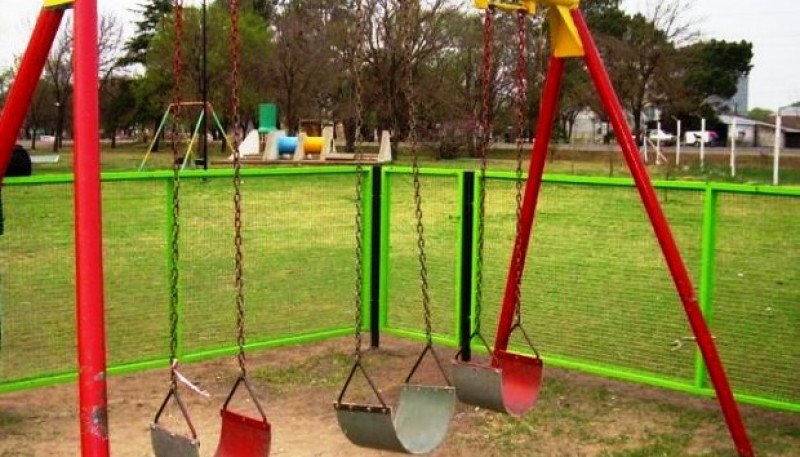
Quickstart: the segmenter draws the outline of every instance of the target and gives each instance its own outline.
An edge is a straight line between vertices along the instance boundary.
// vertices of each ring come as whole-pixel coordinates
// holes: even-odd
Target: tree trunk
[[[59,104],[57,111],[57,117],[55,137],[53,145],[53,152],[57,152],[62,145],[64,127],[66,112],[65,114],[64,104]]]
[[[356,130],[356,120],[351,118],[344,122],[345,132],[345,137],[346,143],[345,150],[348,152],[355,152]]]
[[[160,148],[161,132],[160,133],[158,129],[160,126],[160,120],[155,120],[155,125],[153,143],[152,152],[158,152]]]

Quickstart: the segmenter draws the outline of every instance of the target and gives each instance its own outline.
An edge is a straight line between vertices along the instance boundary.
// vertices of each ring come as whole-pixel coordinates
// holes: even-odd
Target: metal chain
[[[521,218],[523,186],[523,179],[522,162],[526,121],[527,79],[527,12],[521,9],[517,14],[517,69],[515,82],[517,111],[516,140],[516,195],[516,234],[515,238],[517,244],[514,250],[516,270],[515,299],[515,315],[516,325],[520,326],[522,322],[521,308],[522,298],[522,253],[519,245],[520,241],[519,236],[521,229]]]
[[[177,374],[174,368],[177,357],[178,343],[177,333],[178,321],[179,289],[179,252],[180,230],[180,191],[181,187],[178,145],[179,127],[181,115],[181,87],[183,72],[183,54],[182,50],[183,36],[183,0],[173,0],[173,14],[175,29],[173,48],[173,77],[172,98],[173,120],[171,128],[171,145],[173,157],[172,164],[173,177],[172,200],[172,231],[169,316],[170,320],[170,357],[172,369],[170,382],[173,390],[177,388]]]
[[[235,280],[237,320],[236,318],[238,351],[237,360],[242,378],[246,375],[245,339],[245,308],[243,262],[242,216],[241,167],[241,160],[238,148],[240,137],[240,117],[239,113],[240,101],[239,81],[240,47],[239,20],[239,0],[230,0],[231,28],[231,39],[230,43],[231,61],[232,121],[234,132],[233,137],[234,165],[234,222],[235,234],[234,238],[235,250]]]
[[[484,25],[484,43],[481,80],[482,101],[480,109],[479,127],[480,131],[478,148],[480,160],[477,241],[475,296],[475,325],[473,336],[480,335],[483,295],[483,267],[485,244],[485,217],[487,152],[491,129],[490,115],[491,93],[491,79],[493,56],[494,8],[490,6],[485,10]]]
[[[423,209],[422,188],[420,177],[420,173],[417,131],[416,110],[413,75],[413,41],[414,13],[417,5],[417,1],[409,1],[404,3],[405,9],[404,22],[401,26],[401,41],[403,49],[407,104],[408,124],[408,140],[410,144],[412,156],[412,169],[417,238],[420,285],[422,300],[426,339],[428,345],[432,345],[432,325],[425,234]]]
[[[355,84],[354,102],[355,106],[355,152],[356,166],[355,211],[356,215],[355,220],[355,295],[354,299],[355,307],[355,347],[354,354],[357,361],[361,360],[363,341],[362,333],[363,319],[363,231],[363,200],[364,168],[362,162],[362,109],[363,86],[361,69],[363,48],[364,26],[365,21],[362,0],[356,0],[356,29],[355,46],[351,62],[351,71]]]

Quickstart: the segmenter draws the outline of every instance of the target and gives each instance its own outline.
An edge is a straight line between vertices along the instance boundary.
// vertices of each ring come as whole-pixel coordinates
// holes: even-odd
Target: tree
[[[136,29],[132,36],[125,44],[125,55],[120,61],[121,66],[125,66],[137,64],[145,64],[147,53],[150,47],[150,43],[159,27],[167,16],[172,12],[172,0],[151,0],[147,3],[139,3],[138,9],[140,20],[136,22]]]
[[[663,106],[670,117],[680,118],[688,128],[699,128],[701,118],[714,119],[728,100],[736,94],[739,80],[751,70],[752,44],[744,41],[732,42],[711,40],[698,42],[679,49],[672,68],[665,69],[658,79],[659,88],[663,94]]]
[[[649,106],[658,107],[664,103],[663,91],[659,90],[657,82],[659,76],[668,73],[667,69],[674,67],[673,63],[678,55],[677,49],[696,40],[697,34],[694,25],[684,17],[688,7],[684,0],[655,0],[647,13],[620,17],[621,24],[606,23],[614,33],[603,40],[605,60],[623,103],[630,111],[633,117],[634,131],[638,135],[642,130],[641,122],[644,109]]]
[[[14,78],[15,68],[10,66],[0,70],[0,105],[4,105],[7,96]]]
[[[126,76],[110,78],[106,83],[101,100],[101,111],[103,122],[103,129],[106,136],[111,139],[111,149],[116,148],[116,141],[119,130],[126,128],[132,125],[135,118],[135,103],[134,80]]]
[[[334,59],[330,44],[326,46],[320,43],[327,43],[330,36],[327,32],[331,17],[334,12],[323,2],[312,0],[291,0],[278,15],[275,26],[275,35],[276,59],[270,70],[276,91],[277,97],[289,129],[294,130],[299,124],[302,113],[329,116],[323,106],[328,104],[332,90],[333,74],[327,70],[332,69],[338,64]],[[346,71],[347,66],[343,65],[342,71]],[[316,27],[308,27],[313,22]]]
[[[162,21],[153,34],[145,59],[145,74],[134,82],[137,108],[136,120],[146,124],[157,124],[172,99],[173,73],[173,60],[176,43],[173,19],[169,17]],[[245,8],[240,14],[240,46],[241,116],[244,123],[255,121],[258,103],[264,99],[270,83],[266,76],[268,63],[274,60],[271,32],[261,17]],[[215,2],[208,6],[208,69],[209,99],[226,124],[230,119],[230,108],[232,104],[230,93],[231,84],[230,15],[224,2]],[[182,101],[198,101],[200,97],[202,79],[201,50],[201,12],[198,8],[186,7],[184,11],[183,42],[179,44],[182,48],[183,62],[180,91]]]
[[[62,145],[67,114],[71,107],[71,103],[73,72],[73,31],[70,21],[66,22],[52,49],[44,68],[44,79],[52,92],[55,111],[55,139],[52,150],[57,151]],[[121,51],[122,39],[122,26],[116,17],[111,15],[102,15],[99,21],[99,34],[98,41],[100,90],[102,95],[105,84],[119,68],[119,55]]]
[[[775,115],[774,111],[763,108],[757,107],[752,109],[748,113],[748,117],[751,119],[763,122],[770,122]]]

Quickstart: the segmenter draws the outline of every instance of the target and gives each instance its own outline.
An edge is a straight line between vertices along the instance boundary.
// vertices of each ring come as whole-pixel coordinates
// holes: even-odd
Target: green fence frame
[[[789,197],[800,198],[800,188],[676,181],[656,181],[652,184],[658,189],[692,190],[704,193],[704,206],[701,248],[702,265],[700,282],[697,286],[700,305],[704,315],[712,328],[713,306],[713,295],[715,280],[717,219],[718,197],[723,194],[739,194]],[[654,373],[580,359],[561,354],[544,354],[543,358],[550,366],[581,371],[592,374],[707,397],[714,397],[714,389],[708,385],[705,364],[699,350],[695,350],[694,383],[689,383]],[[634,182],[628,178],[589,177],[567,175],[544,175],[543,182],[587,186],[595,186],[635,188]],[[734,397],[740,402],[768,408],[800,413],[800,403],[737,392]],[[383,332],[419,340],[425,338],[421,331],[395,328],[384,317],[381,321]],[[422,170],[423,176],[458,176],[459,196],[463,196],[463,170]],[[382,234],[384,252],[388,252],[389,209],[388,199],[384,199],[385,230]],[[516,173],[491,171],[487,173],[487,180],[516,180]],[[384,169],[384,174],[411,174],[411,168],[389,166]],[[388,258],[384,255],[382,269],[382,287],[388,287]],[[456,277],[457,288],[453,306],[458,319],[462,319],[458,304],[461,281]],[[480,191],[480,176],[476,173],[474,177],[475,194],[473,203],[477,208]],[[453,339],[440,337],[437,342],[454,348],[461,343]],[[454,247],[459,263],[463,261],[461,254],[461,236],[459,235],[459,245]],[[477,220],[479,216],[476,210],[473,223],[474,239],[477,239]],[[471,349],[486,352],[482,345],[474,343]],[[476,281],[475,273],[476,259],[473,254],[473,286]],[[476,292],[474,286],[471,294],[473,298],[472,309],[474,314]],[[383,294],[381,303],[385,305],[387,297]],[[390,180],[384,180],[385,186],[391,187]],[[382,306],[384,316],[388,306]],[[388,196],[388,188],[383,191]],[[474,327],[474,318],[470,325]]]
[[[380,258],[380,313],[379,317],[380,331],[398,337],[422,340],[424,336],[422,330],[393,325],[389,318],[389,293],[391,261],[387,254],[390,250],[392,177],[412,174],[412,169],[405,167],[386,166],[363,170],[371,177],[373,173],[381,173],[381,231],[375,234],[372,225],[372,197],[371,179],[364,179],[364,249],[363,308],[365,328],[370,321],[370,314],[372,237],[379,236]],[[690,190],[704,193],[703,204],[700,281],[698,285],[698,296],[703,313],[713,330],[714,292],[716,265],[719,196],[730,194],[800,198],[800,188],[675,181],[655,181],[654,186],[658,189]],[[565,354],[543,354],[549,365],[706,397],[714,396],[714,391],[708,386],[704,363],[698,351],[694,356],[693,381],[677,380],[658,374],[578,359]],[[242,171],[243,177],[264,178],[275,176],[341,174],[355,174],[359,168],[351,166],[327,166],[323,167],[249,168]],[[352,328],[338,327],[306,334],[298,334],[277,339],[251,342],[247,349],[255,350],[297,344],[311,343],[351,334]],[[143,181],[163,181],[166,187],[165,204],[168,226],[171,216],[172,171],[156,171],[140,173],[103,173],[102,182]],[[20,379],[0,384],[0,393],[41,387],[76,380],[76,372],[52,373],[29,379]],[[632,180],[625,178],[610,178],[557,175],[545,175],[544,182],[581,186],[606,186],[629,188],[635,187]],[[452,294],[454,323],[452,332],[435,335],[435,342],[450,347],[459,346],[459,325],[464,316],[459,305],[462,288],[459,267],[452,271],[456,287]],[[786,400],[736,391],[736,398],[740,402],[783,411],[800,412],[800,399]],[[455,180],[458,208],[453,209],[462,228],[465,223],[461,206],[464,195],[465,171],[456,169],[423,169],[421,173],[425,178],[447,177]],[[34,186],[72,183],[72,175],[44,175],[25,178],[9,178],[4,183],[9,186]],[[187,362],[196,362],[235,354],[236,348],[232,346],[196,352],[185,352],[182,339],[179,345],[180,358]],[[109,367],[109,374],[131,373],[167,366],[168,360],[160,358]],[[188,170],[181,174],[183,180],[231,178],[231,169]],[[457,267],[466,261],[475,262],[475,256],[468,260],[463,257],[463,237],[458,229],[454,251]],[[486,177],[491,180],[516,180],[513,172],[489,172]],[[474,178],[476,205],[481,178],[475,173]],[[475,287],[471,291],[474,305]],[[168,230],[167,241],[172,234]]]
[[[167,249],[171,246],[173,212],[171,208],[173,191],[172,180],[174,174],[170,171],[103,173],[100,178],[103,183],[126,182],[163,181],[166,189],[164,204],[167,229],[165,235]],[[315,332],[265,340],[248,342],[245,348],[250,351],[318,342],[352,334],[353,330],[352,325]],[[266,178],[273,176],[349,174],[355,175],[359,168],[352,166],[323,166],[317,167],[269,168],[248,168],[240,171],[244,178]],[[10,392],[50,386],[74,381],[78,378],[76,370],[69,370],[44,374],[31,378],[0,382],[0,394]],[[227,356],[233,356],[239,351],[234,345],[189,353],[185,348],[183,333],[183,308],[179,299],[178,312],[178,357],[183,362],[200,362]],[[7,178],[3,184],[10,187],[25,186],[42,186],[74,183],[74,177],[70,174],[55,174],[20,178]],[[370,201],[373,197],[369,179],[365,179],[363,187],[364,203],[364,271],[368,273],[371,259],[370,239],[372,235]],[[170,362],[167,357],[153,360],[146,360],[123,364],[110,364],[107,372],[112,375],[129,374],[152,369],[168,367]],[[195,180],[232,178],[232,169],[213,169],[211,170],[187,170],[180,173],[181,180]],[[364,274],[363,283],[363,299],[364,329],[368,330],[370,311],[369,303],[370,283],[368,274]],[[165,253],[168,268],[173,260],[168,249]],[[374,171],[366,167],[362,172],[369,177]]]

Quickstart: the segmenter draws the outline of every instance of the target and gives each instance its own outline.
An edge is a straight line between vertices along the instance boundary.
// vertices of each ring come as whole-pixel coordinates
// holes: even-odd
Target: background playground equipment
[[[181,170],[185,169],[188,163],[192,162],[195,147],[199,144],[198,140],[203,122],[207,112],[209,112],[215,127],[223,137],[229,150],[233,151],[231,144],[211,103],[206,104],[206,108],[203,110],[203,102],[182,102],[178,104],[172,103],[168,106],[150,143],[143,159],[138,168],[138,171],[143,171],[153,150],[175,109],[179,107],[182,109],[199,107],[200,111],[191,136],[182,159]]]
[[[322,130],[322,137],[307,136],[304,132],[297,136],[287,136],[285,131],[279,130],[268,134],[266,140],[261,162],[268,163],[281,161],[306,162],[333,162],[356,161],[356,153],[341,153],[337,151],[334,139],[334,128],[326,125]],[[391,161],[391,148],[390,135],[388,131],[382,131],[378,154],[363,154],[363,161],[379,163],[386,163]]]
[[[258,133],[264,135],[271,133],[278,130],[278,109],[276,104],[272,103],[263,103],[259,105],[259,120]]]

